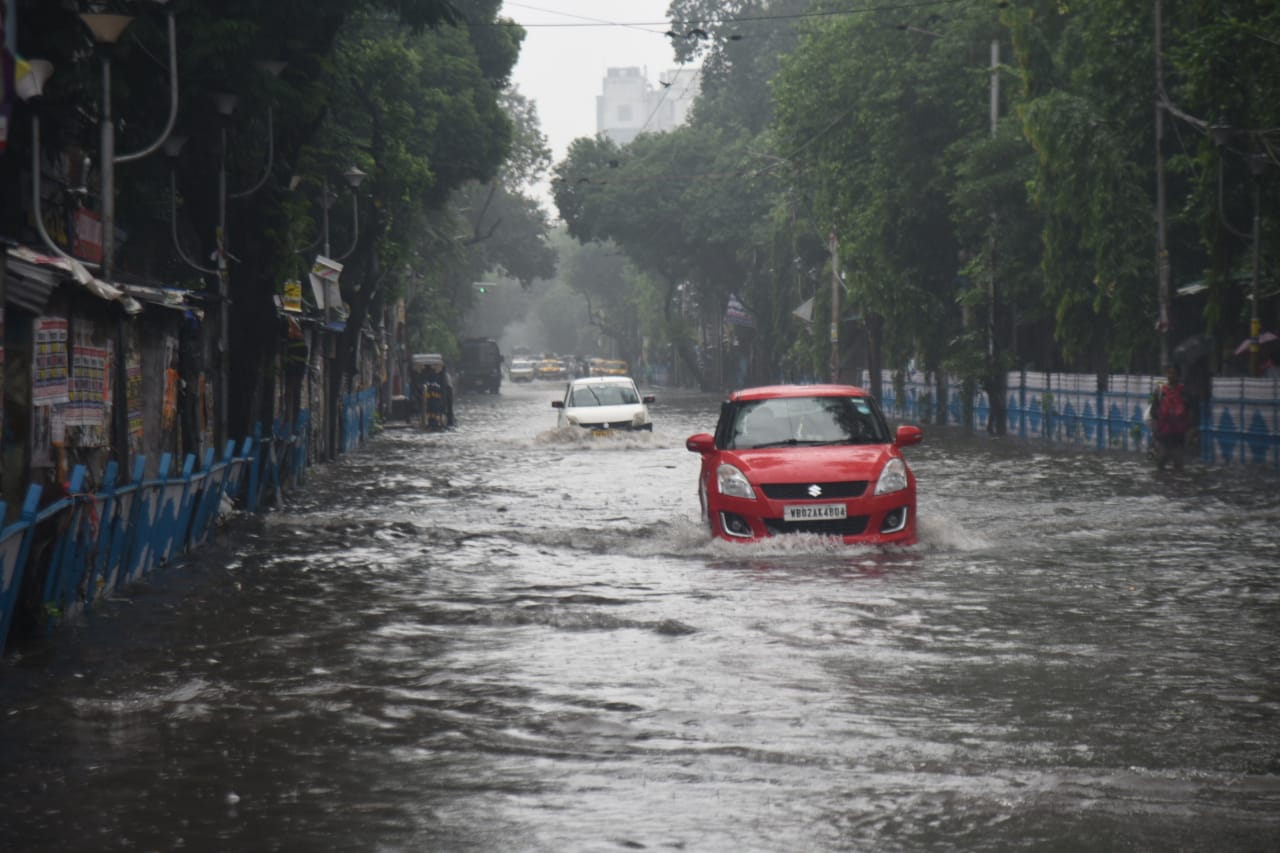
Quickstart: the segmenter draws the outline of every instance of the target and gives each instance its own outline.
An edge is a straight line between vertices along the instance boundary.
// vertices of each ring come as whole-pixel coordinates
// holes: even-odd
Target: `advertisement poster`
[[[141,358],[135,346],[131,345],[126,358],[128,429],[130,437],[130,447],[136,451],[141,449],[143,434],[143,374]]]
[[[179,384],[180,379],[178,370],[172,367],[166,369],[164,375],[164,389],[161,418],[161,427],[163,431],[168,432],[176,428]]]
[[[107,349],[93,345],[91,328],[84,322],[79,322],[72,349],[71,366],[71,376],[69,382],[69,403],[64,412],[66,425],[101,429],[104,424],[104,415],[107,396]]]
[[[67,339],[68,325],[66,319],[43,317],[36,322],[35,341],[35,358],[32,402],[35,407],[49,404],[69,402],[69,368],[67,358]]]
[[[82,207],[77,209],[73,215],[74,235],[72,254],[78,258],[94,263],[101,263],[103,259],[103,224],[98,213]]]

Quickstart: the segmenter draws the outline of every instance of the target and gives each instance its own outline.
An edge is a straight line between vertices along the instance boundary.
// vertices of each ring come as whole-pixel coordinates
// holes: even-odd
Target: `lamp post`
[[[833,226],[829,234],[828,241],[831,258],[832,273],[831,290],[831,303],[830,346],[829,381],[834,384],[839,382],[840,357],[839,350],[840,298],[841,283],[840,264],[837,234]]]
[[[354,165],[341,175],[351,191],[352,199],[352,212],[353,234],[351,245],[346,251],[336,257],[332,254],[330,228],[330,210],[338,197],[330,188],[328,177],[322,178],[321,206],[322,210],[322,231],[318,240],[309,246],[294,251],[298,254],[308,254],[318,247],[322,248],[324,258],[340,261],[349,256],[354,250],[358,242],[359,230],[359,212],[357,191],[367,174]],[[290,189],[296,189],[303,179],[301,175],[295,175],[290,182]]]
[[[1260,300],[1261,186],[1262,178],[1270,166],[1271,160],[1268,154],[1255,150],[1254,133],[1233,128],[1222,119],[1208,126],[1209,133],[1220,152],[1227,149],[1231,142],[1246,134],[1250,136],[1250,153],[1245,157],[1252,179],[1252,221],[1249,235],[1252,267],[1250,301],[1250,376],[1257,375],[1260,345],[1259,338],[1261,333]],[[1245,234],[1231,225],[1222,210],[1223,198],[1222,173],[1223,157],[1221,152],[1218,159],[1218,196],[1219,218],[1223,226],[1238,237],[1245,238]]]
[[[101,58],[102,88],[100,126],[101,214],[103,233],[102,277],[109,281],[114,269],[115,193],[114,166],[118,163],[130,162],[147,156],[159,148],[171,133],[176,119],[178,104],[178,85],[176,51],[176,26],[174,14],[170,11],[168,18],[170,109],[166,125],[156,140],[138,151],[120,155],[115,154],[115,133],[112,107],[111,60],[115,45],[132,20],[132,16],[106,13],[84,13],[79,16],[92,33]],[[162,4],[168,0],[156,0]]]
[[[164,146],[164,152],[171,162],[170,179],[171,217],[171,236],[174,247],[182,261],[192,268],[202,273],[214,275],[218,273],[216,268],[203,266],[188,256],[182,246],[178,237],[177,222],[176,161],[187,141],[187,137],[174,134],[169,137]]]
[[[48,249],[58,256],[71,261],[76,260],[58,245],[48,233],[43,219],[41,182],[40,107],[44,86],[52,74],[55,67],[46,60],[29,60],[30,71],[14,86],[19,97],[27,103],[31,110],[31,125],[32,211],[37,232]]]
[[[1254,152],[1249,156],[1249,165],[1253,180],[1252,258],[1251,318],[1250,327],[1250,375],[1255,377],[1258,373],[1261,326],[1259,308],[1260,294],[1260,201],[1261,179],[1269,164],[1269,157],[1265,154]]]
[[[247,197],[262,187],[270,174],[274,157],[272,108],[267,107],[267,162],[262,176],[245,191],[228,192],[227,165],[229,123],[238,105],[238,97],[230,93],[214,93],[212,97],[219,124],[217,195],[217,216],[215,228],[214,267],[203,266],[187,255],[178,239],[177,221],[176,161],[186,141],[185,137],[171,135],[164,145],[165,152],[174,164],[170,174],[171,204],[171,235],[175,249],[184,263],[200,272],[217,276],[218,316],[218,407],[215,438],[218,443],[225,442],[228,433],[229,369],[229,276],[226,227],[228,199]],[[257,68],[277,77],[286,66],[284,62],[257,62]]]

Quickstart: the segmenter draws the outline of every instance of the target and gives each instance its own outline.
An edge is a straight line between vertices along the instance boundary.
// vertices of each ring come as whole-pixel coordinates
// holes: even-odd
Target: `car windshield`
[[[732,427],[728,434],[727,448],[738,449],[799,445],[866,444],[890,442],[888,429],[867,397],[824,397],[777,398],[744,402],[732,410]]]
[[[582,407],[637,404],[641,401],[636,390],[629,385],[617,384],[587,384],[574,387],[570,393],[569,405],[573,407]]]

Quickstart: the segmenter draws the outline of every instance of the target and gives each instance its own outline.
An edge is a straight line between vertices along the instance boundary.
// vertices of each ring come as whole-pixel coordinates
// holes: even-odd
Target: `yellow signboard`
[[[302,285],[300,281],[296,279],[292,279],[285,282],[283,288],[283,308],[286,312],[297,313],[301,313],[303,309],[302,294]]]

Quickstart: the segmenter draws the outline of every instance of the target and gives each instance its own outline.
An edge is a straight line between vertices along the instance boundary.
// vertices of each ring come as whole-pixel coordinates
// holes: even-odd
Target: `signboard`
[[[729,324],[745,328],[754,328],[756,324],[753,317],[736,295],[731,293],[728,299],[724,316],[725,321]]]
[[[345,319],[347,313],[341,297],[339,278],[343,268],[342,263],[317,255],[310,274],[310,281],[318,307],[339,318]]]
[[[72,254],[79,259],[100,264],[103,259],[103,224],[97,212],[81,207],[74,212],[74,241],[72,245]]]
[[[302,285],[300,281],[296,279],[290,279],[285,282],[283,286],[283,310],[292,313],[302,313],[303,307]]]

